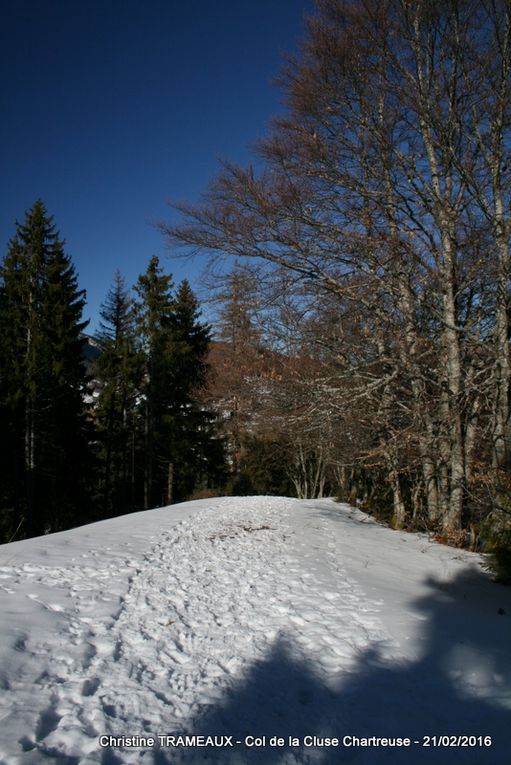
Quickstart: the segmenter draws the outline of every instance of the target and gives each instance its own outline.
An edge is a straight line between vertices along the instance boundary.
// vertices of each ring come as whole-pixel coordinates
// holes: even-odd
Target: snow
[[[87,765],[213,763],[323,764],[430,763],[505,765],[511,762],[511,590],[490,582],[478,555],[440,546],[426,537],[395,532],[382,527],[356,509],[327,500],[305,501],[271,497],[202,500],[117,518],[70,531],[0,547],[0,765]],[[411,738],[411,746],[394,746],[373,740],[357,746],[354,738]],[[440,741],[445,746],[424,746],[426,736],[465,736]],[[187,747],[186,735],[198,737]]]

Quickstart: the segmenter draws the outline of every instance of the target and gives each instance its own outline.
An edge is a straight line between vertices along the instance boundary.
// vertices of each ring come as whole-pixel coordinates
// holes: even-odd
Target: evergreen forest
[[[227,472],[225,441],[219,430],[217,414],[206,407],[198,395],[206,384],[211,327],[202,321],[198,302],[187,280],[176,286],[154,256],[131,291],[118,271],[101,309],[101,323],[95,338],[86,334],[87,324],[82,318],[86,298],[55,224],[41,200],[37,201],[18,225],[1,268],[0,303],[1,398],[0,409],[4,459],[0,469],[0,530],[2,542],[58,531],[95,520],[175,502],[224,484]]]

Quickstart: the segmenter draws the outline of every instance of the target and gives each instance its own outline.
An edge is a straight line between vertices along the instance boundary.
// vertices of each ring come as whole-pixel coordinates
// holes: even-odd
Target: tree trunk
[[[169,462],[168,466],[167,479],[166,505],[171,505],[173,501],[173,486],[174,470],[174,466],[172,462]]]
[[[35,522],[35,444],[34,421],[34,403],[31,395],[29,394],[26,401],[25,420],[24,451],[26,492],[27,510],[27,535],[30,537],[43,529],[37,529]]]
[[[152,431],[150,408],[149,401],[146,401],[146,406],[144,428],[145,456],[144,485],[144,509],[150,509],[152,502],[152,478],[153,456]]]
[[[509,265],[508,238],[503,232],[498,241],[499,257],[499,279],[497,299],[495,333],[496,337],[496,382],[495,407],[492,444],[492,458],[493,466],[497,468],[504,468],[508,466],[508,449],[506,436],[508,428],[509,418],[510,366],[508,299]]]

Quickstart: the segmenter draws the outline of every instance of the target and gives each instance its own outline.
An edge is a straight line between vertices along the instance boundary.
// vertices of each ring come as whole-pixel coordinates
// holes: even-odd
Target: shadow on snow
[[[489,586],[482,574],[470,570],[447,584],[432,579],[428,582],[430,594],[411,605],[424,615],[423,654],[419,661],[393,664],[383,660],[378,645],[368,648],[337,686],[325,683],[310,664],[299,658],[283,634],[266,659],[253,665],[242,682],[231,687],[217,705],[208,707],[181,732],[209,735],[227,735],[242,741],[248,736],[266,736],[267,745],[263,748],[236,747],[217,749],[158,750],[154,752],[154,764],[218,762],[230,765],[248,763],[308,763],[312,764],[351,763],[362,765],[430,763],[436,765],[511,765],[510,653],[495,651],[495,630],[507,632],[511,648],[510,616],[500,616],[484,602]],[[267,744],[272,736],[303,738],[307,735],[342,739],[346,735],[361,737],[406,737],[422,742],[410,748],[369,748],[341,746],[335,748],[271,747]],[[422,746],[423,735],[449,735],[492,736],[493,744],[490,748],[438,748]],[[476,689],[486,678],[507,693],[508,708],[504,709],[498,698],[490,699],[472,694],[466,687],[472,680]],[[452,677],[449,668],[453,657],[464,666],[463,678]]]

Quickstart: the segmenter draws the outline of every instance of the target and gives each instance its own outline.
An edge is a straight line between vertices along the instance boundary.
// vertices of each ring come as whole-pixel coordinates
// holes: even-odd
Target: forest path
[[[403,641],[427,618],[416,609],[404,614],[403,603],[410,593],[388,595],[410,563],[409,538],[418,564],[449,574],[448,566],[461,567],[455,552],[382,529],[359,513],[326,501],[302,501],[270,497],[212,499],[178,521],[148,528],[142,544],[130,541],[119,555],[88,546],[66,566],[35,561],[0,567],[0,584],[7,602],[17,596],[36,609],[40,630],[19,623],[10,670],[3,670],[2,728],[19,731],[15,742],[0,735],[0,765],[35,765],[44,761],[69,765],[124,765],[211,762],[308,764],[339,761],[339,753],[321,746],[291,746],[288,737],[310,734],[322,738],[370,729],[374,721],[365,719],[374,687],[390,705],[377,722],[381,734],[407,729],[398,719],[410,714],[410,701],[418,682],[428,685],[438,669],[427,654],[429,646],[414,640],[417,663],[411,666]],[[98,747],[99,737],[168,736],[183,734],[234,736],[234,747],[198,749],[160,745],[139,749],[127,745]],[[412,719],[415,732],[421,715],[438,714],[434,693],[454,694],[443,681],[430,689]],[[244,748],[246,736],[285,736],[286,745],[269,751],[267,746]],[[488,693],[500,685],[498,677],[482,672],[476,692]],[[370,751],[345,750],[346,762],[373,762]],[[490,711],[480,702],[463,707],[468,721]],[[459,762],[480,762],[469,750]],[[438,722],[444,725],[447,713],[439,705]],[[394,561],[387,560],[394,545]],[[129,516],[118,521],[129,525]]]

